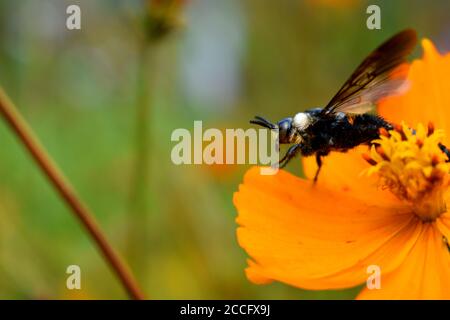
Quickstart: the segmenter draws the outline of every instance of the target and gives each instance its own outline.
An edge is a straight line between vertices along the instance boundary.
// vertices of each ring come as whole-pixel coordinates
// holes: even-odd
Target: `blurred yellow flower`
[[[188,1],[186,0],[147,0],[147,13],[146,26],[148,37],[155,40],[162,38],[174,30],[182,26],[184,23],[181,11]]]
[[[273,176],[261,176],[257,167],[246,172],[243,183],[233,197],[238,213],[238,242],[250,256],[246,273],[249,280],[259,284],[278,281],[306,289],[317,290],[349,288],[365,283],[369,276],[368,267],[375,265],[381,269],[381,287],[377,289],[363,288],[358,299],[450,299],[450,248],[448,242],[450,238],[450,215],[446,206],[450,199],[448,167],[445,156],[438,147],[439,141],[450,146],[450,140],[443,135],[443,131],[424,127],[420,122],[431,121],[440,129],[450,133],[450,54],[441,56],[428,39],[422,41],[424,57],[413,62],[409,73],[410,89],[406,95],[386,98],[379,106],[380,115],[395,123],[405,123],[417,129],[415,135],[405,124],[381,135],[378,148],[374,148],[363,157],[373,166],[368,166],[361,155],[368,149],[359,147],[346,154],[335,153],[326,158],[326,162],[317,185],[283,171]],[[317,169],[313,158],[304,158],[304,169],[307,177],[311,178]]]

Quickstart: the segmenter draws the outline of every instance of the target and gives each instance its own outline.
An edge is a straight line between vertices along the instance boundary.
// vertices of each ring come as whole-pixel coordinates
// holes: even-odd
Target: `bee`
[[[278,164],[282,169],[294,157],[298,154],[305,156],[315,156],[318,168],[313,181],[316,182],[322,166],[322,158],[326,156],[332,151],[345,152],[359,145],[371,145],[373,140],[377,139],[381,128],[392,130],[395,126],[380,116],[369,113],[380,99],[405,92],[408,87],[408,82],[406,81],[407,69],[403,68],[406,59],[417,43],[417,36],[415,30],[407,29],[393,36],[367,56],[324,108],[312,108],[298,113],[292,117],[285,118],[274,124],[262,117],[257,116],[249,122],[271,129],[278,129],[279,144],[292,144]],[[450,158],[450,153],[445,146],[439,145],[442,151]]]

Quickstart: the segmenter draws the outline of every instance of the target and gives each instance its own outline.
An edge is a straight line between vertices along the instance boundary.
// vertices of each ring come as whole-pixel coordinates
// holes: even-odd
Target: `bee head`
[[[277,127],[278,125],[279,133],[279,143],[284,144],[291,143],[292,135],[292,122],[293,122],[292,118],[285,118],[278,122]]]
[[[293,142],[292,140],[294,137],[292,130],[295,130],[293,123],[293,118],[287,118],[283,119],[276,124],[270,122],[264,118],[255,115],[255,119],[250,121],[250,123],[259,125],[266,128],[273,130],[274,129],[278,129],[279,137],[279,144],[288,144]]]

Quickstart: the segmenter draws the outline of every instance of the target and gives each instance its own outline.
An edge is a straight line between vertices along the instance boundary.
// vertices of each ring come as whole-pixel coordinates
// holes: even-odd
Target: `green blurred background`
[[[314,292],[301,290],[277,283],[261,286],[251,284],[245,277],[246,255],[236,242],[236,211],[231,198],[248,166],[175,166],[170,159],[172,131],[177,128],[193,128],[193,120],[203,120],[203,128],[248,128],[248,120],[257,113],[276,120],[304,109],[325,104],[365,55],[389,36],[406,27],[414,27],[421,37],[430,37],[441,51],[450,50],[450,5],[449,1],[265,0],[200,0],[178,1],[167,11],[163,0],[149,4],[145,1],[93,0],[76,1],[46,0],[0,0],[0,82],[83,198],[92,209],[111,242],[127,260],[149,297],[161,299],[260,299],[349,299],[356,295],[358,288],[341,291]],[[82,228],[33,163],[2,120],[0,128],[0,299],[122,299],[126,295]],[[70,31],[65,28],[66,6],[78,3],[82,13],[82,29]],[[66,290],[66,267],[72,264],[80,265],[82,272],[82,290]],[[370,3],[381,6],[382,30],[366,29],[366,8]],[[287,169],[301,175],[301,162],[295,161]]]

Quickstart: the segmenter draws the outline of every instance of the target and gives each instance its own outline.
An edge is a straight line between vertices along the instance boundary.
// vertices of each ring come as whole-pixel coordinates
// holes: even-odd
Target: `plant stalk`
[[[93,215],[76,194],[75,191],[59,169],[56,164],[40,143],[30,127],[0,86],[0,113],[14,133],[25,147],[41,170],[45,175],[61,197],[81,223],[97,246],[104,258],[120,281],[130,298],[138,300],[144,299],[144,296],[131,272],[119,255],[111,246],[95,220]]]

